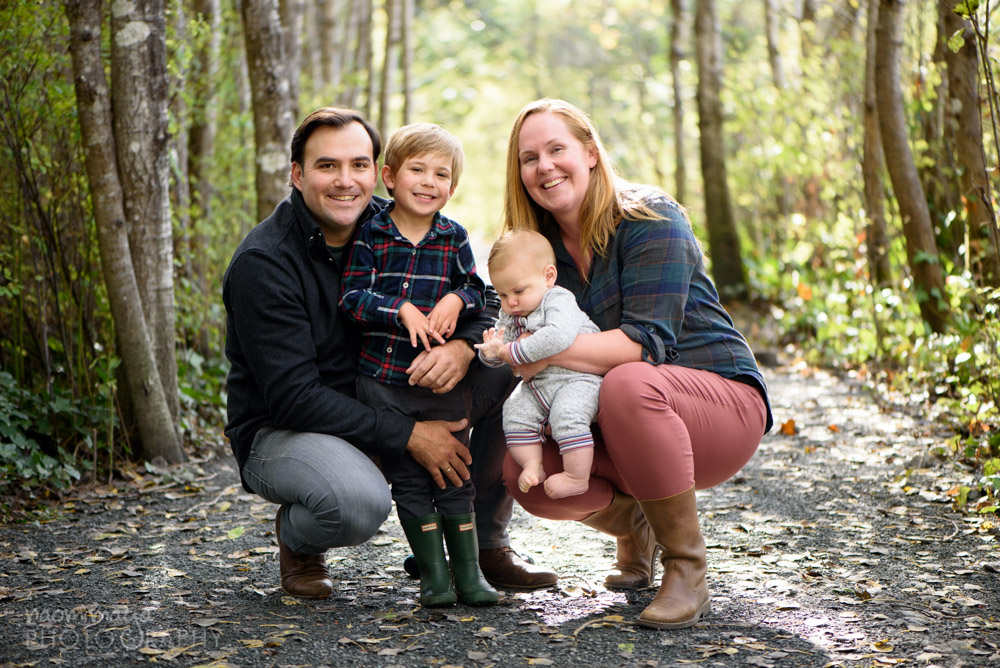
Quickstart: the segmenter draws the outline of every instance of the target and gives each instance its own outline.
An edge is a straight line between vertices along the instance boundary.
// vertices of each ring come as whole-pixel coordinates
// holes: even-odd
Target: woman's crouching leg
[[[598,444],[594,450],[594,462],[588,490],[582,494],[553,500],[547,496],[542,485],[530,488],[527,492],[521,492],[517,485],[521,469],[508,452],[504,462],[504,482],[508,492],[526,511],[538,517],[556,520],[580,520],[609,505],[614,494],[613,482],[600,474],[610,463],[603,448]],[[546,475],[550,476],[563,471],[563,466],[557,444],[550,439],[543,444],[542,462]]]

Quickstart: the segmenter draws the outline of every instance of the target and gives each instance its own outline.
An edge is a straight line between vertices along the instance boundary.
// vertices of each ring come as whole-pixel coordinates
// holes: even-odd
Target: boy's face
[[[385,165],[382,171],[383,183],[391,190],[395,201],[394,216],[421,221],[426,221],[443,208],[454,192],[452,185],[452,157],[441,154],[425,153],[406,158],[396,171]]]
[[[515,316],[527,316],[539,306],[547,290],[554,286],[556,277],[556,267],[548,263],[540,272],[534,269],[526,270],[525,265],[515,260],[498,270],[490,270],[490,278],[501,301],[501,307],[505,313]]]

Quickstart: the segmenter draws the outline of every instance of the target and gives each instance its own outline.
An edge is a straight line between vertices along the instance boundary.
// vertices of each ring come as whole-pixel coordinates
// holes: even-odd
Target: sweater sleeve
[[[387,295],[379,291],[379,273],[373,250],[370,226],[367,224],[362,227],[349,253],[343,277],[342,294],[340,298],[340,307],[358,324],[381,324],[394,326],[398,324],[398,312],[406,300],[400,297]]]
[[[541,312],[537,311],[529,316],[529,327],[533,330],[531,336],[511,344],[510,353],[512,360],[517,364],[526,364],[552,356],[564,350],[570,346],[588,319],[587,315],[579,308],[572,293],[564,289],[556,287],[549,290],[544,297],[539,307]],[[532,321],[536,316],[540,316],[541,326],[534,328]]]
[[[230,267],[225,296],[232,313],[230,335],[239,341],[240,368],[246,368],[263,397],[269,425],[294,431],[323,433],[343,438],[365,452],[398,458],[404,451],[415,421],[391,411],[375,411],[352,397],[328,386],[321,377],[311,319],[303,299],[300,280],[293,270],[266,255],[249,252],[244,254]]]
[[[642,345],[642,359],[653,364],[669,363],[676,360],[678,354],[675,349],[683,324],[692,278],[702,258],[701,248],[682,212],[676,206],[664,204],[663,218],[654,220],[624,221],[617,233],[625,235],[621,268],[622,315],[620,328],[627,336]]]
[[[457,229],[455,241],[457,248],[456,257],[452,264],[450,282],[452,288],[451,293],[455,294],[460,297],[465,305],[464,314],[469,314],[482,311],[485,306],[485,284],[477,272],[475,259],[472,251],[467,232],[460,226],[456,225]]]

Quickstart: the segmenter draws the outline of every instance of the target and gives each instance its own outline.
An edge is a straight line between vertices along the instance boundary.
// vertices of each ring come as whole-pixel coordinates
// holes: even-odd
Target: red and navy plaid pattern
[[[398,319],[399,308],[408,300],[426,314],[447,294],[454,293],[466,304],[462,317],[482,311],[485,303],[485,284],[477,274],[468,234],[462,226],[438,213],[425,237],[416,246],[401,235],[391,219],[392,203],[362,227],[350,251],[344,275],[340,307],[364,329],[358,372],[387,384],[406,385],[408,377],[405,371],[423,348],[411,346],[409,335]]]

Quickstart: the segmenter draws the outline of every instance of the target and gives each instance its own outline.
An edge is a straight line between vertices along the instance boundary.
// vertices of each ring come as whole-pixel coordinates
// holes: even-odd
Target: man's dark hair
[[[323,107],[312,112],[304,119],[293,135],[291,143],[291,161],[302,166],[305,145],[311,133],[321,126],[329,126],[337,128],[342,128],[353,122],[361,124],[371,138],[373,150],[373,158],[376,163],[381,153],[382,143],[378,131],[365,117],[362,113],[351,109],[328,107]]]

